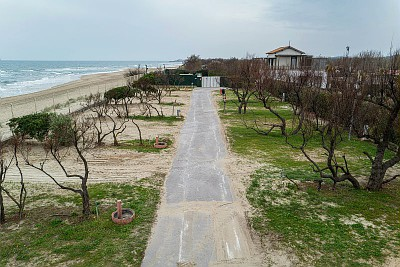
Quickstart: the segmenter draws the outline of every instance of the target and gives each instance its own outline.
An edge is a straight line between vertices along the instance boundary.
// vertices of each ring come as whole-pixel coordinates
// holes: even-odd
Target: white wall
[[[284,67],[290,67],[291,61],[291,57],[278,57],[277,60],[277,65],[275,66]]]
[[[286,49],[280,52],[276,53],[277,56],[283,55],[286,56],[286,55],[293,56],[298,56],[302,55],[302,54],[292,49],[288,48],[289,49]]]
[[[209,87],[213,88],[220,87],[220,77],[218,76],[211,76],[207,77],[202,77],[202,87]]]

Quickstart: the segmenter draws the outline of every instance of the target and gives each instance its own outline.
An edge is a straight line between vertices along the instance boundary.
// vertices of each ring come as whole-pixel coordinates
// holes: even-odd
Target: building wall
[[[302,54],[292,49],[286,49],[280,52],[276,53],[277,56],[301,56]]]
[[[277,57],[277,60],[276,67],[282,67],[289,68],[291,63],[291,57]]]

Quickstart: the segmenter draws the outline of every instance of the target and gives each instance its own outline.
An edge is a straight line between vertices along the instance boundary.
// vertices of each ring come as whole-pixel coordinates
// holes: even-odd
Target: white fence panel
[[[220,87],[220,77],[218,76],[211,76],[207,77],[202,77],[202,87],[208,87],[215,88]]]

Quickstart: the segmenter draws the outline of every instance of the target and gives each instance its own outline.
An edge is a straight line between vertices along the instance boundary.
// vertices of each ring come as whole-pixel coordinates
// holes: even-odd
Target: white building
[[[270,67],[279,68],[283,68],[296,69],[303,65],[305,62],[306,57],[310,57],[305,54],[305,52],[299,50],[289,45],[290,46],[280,47],[278,48],[266,53],[267,55],[266,61]]]

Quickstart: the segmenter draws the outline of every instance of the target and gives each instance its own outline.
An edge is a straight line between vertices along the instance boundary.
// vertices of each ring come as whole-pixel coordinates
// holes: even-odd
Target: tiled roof
[[[279,52],[283,51],[287,49],[291,49],[302,54],[305,54],[305,52],[299,50],[293,47],[289,46],[283,46],[285,47],[280,47],[271,51],[266,53],[267,54],[275,54]]]

